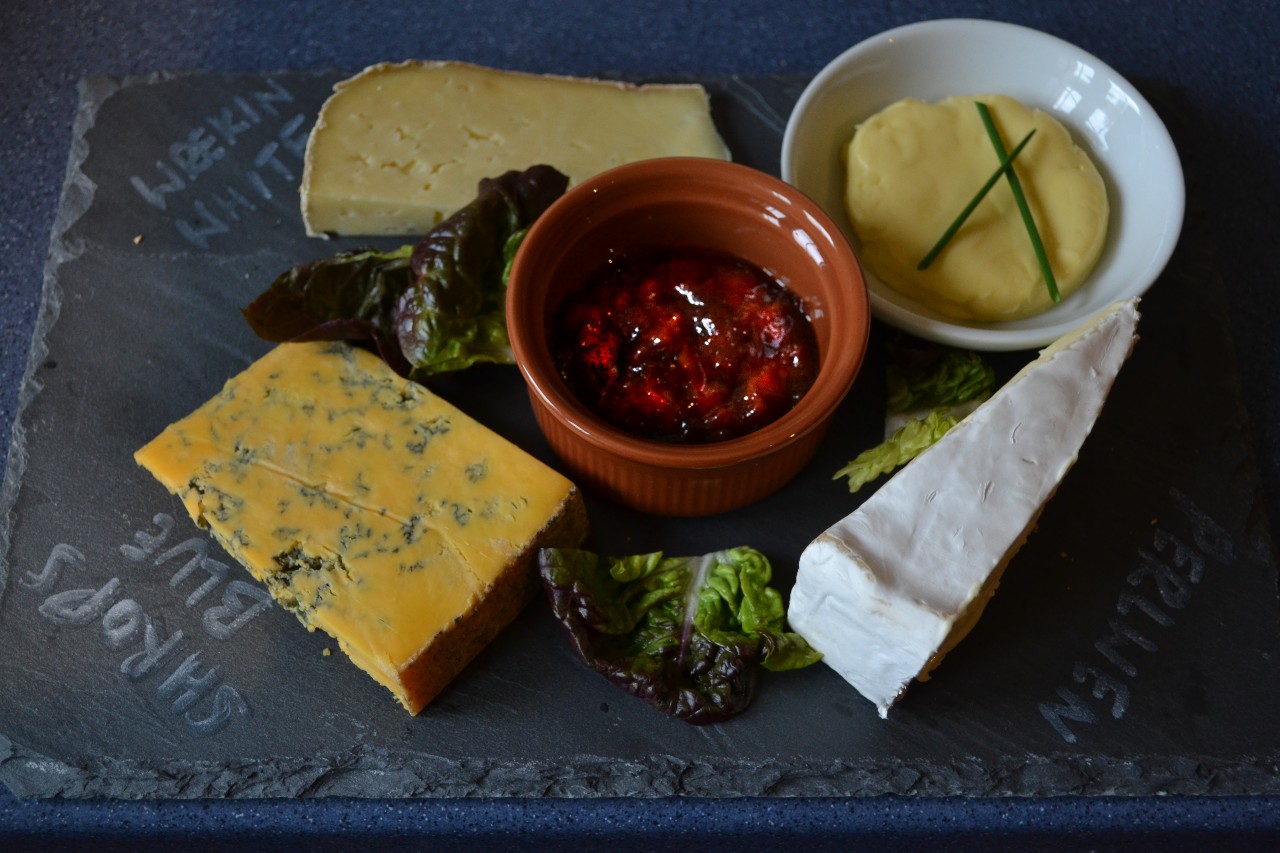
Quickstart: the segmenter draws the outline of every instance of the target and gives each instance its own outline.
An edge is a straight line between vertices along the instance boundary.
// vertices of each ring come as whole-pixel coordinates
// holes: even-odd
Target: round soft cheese
[[[871,272],[885,284],[948,317],[965,321],[990,322],[1014,320],[1040,313],[1053,305],[1008,181],[999,180],[931,265],[919,271],[917,265],[1001,163],[974,103],[987,103],[1008,152],[1033,128],[1037,132],[1013,162],[1063,299],[1079,287],[1094,267],[1105,243],[1110,208],[1103,179],[1086,153],[1073,142],[1067,130],[1051,116],[1005,96],[952,97],[933,105],[909,98],[889,106],[859,125],[844,154],[847,170],[846,206],[861,245],[861,258]]]

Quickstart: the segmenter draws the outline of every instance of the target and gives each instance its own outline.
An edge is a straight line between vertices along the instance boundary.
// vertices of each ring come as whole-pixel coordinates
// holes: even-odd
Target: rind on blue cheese
[[[303,218],[308,235],[421,235],[474,198],[479,180],[541,164],[551,165],[577,183],[611,167],[654,157],[685,156],[729,159],[729,152],[714,126],[707,91],[697,84],[657,84],[645,85],[498,70],[459,62],[410,61],[375,65],[338,84],[322,108],[307,144],[300,195]]]
[[[189,513],[311,630],[321,629],[335,638],[344,652],[415,715],[517,615],[539,587],[534,562],[538,547],[579,545],[587,524],[581,497],[572,483],[421,386],[398,377],[376,355],[341,343],[283,343],[228,382],[220,393],[139,450],[134,458],[182,500]]]
[[[991,398],[878,489],[860,508],[819,535],[802,553],[787,620],[823,656],[823,660],[875,705],[883,718],[914,678],[924,680],[943,655],[968,633],[991,596],[1008,561],[1025,540],[1042,509],[1076,459],[1101,410],[1113,382],[1136,340],[1137,308],[1135,300],[1117,304],[1050,346]]]

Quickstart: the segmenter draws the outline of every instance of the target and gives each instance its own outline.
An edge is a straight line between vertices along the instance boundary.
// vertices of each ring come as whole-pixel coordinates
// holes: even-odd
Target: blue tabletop
[[[237,72],[315,69],[355,70],[374,62],[412,57],[460,59],[502,68],[581,75],[634,76],[813,73],[845,48],[890,27],[936,17],[977,17],[1009,21],[1049,32],[1096,54],[1138,85],[1167,91],[1200,130],[1193,150],[1182,151],[1191,203],[1213,212],[1210,217],[1263,488],[1262,506],[1274,536],[1280,508],[1280,345],[1271,325],[1280,310],[1273,263],[1277,219],[1271,206],[1280,195],[1280,149],[1273,142],[1280,111],[1280,4],[1272,0],[1140,2],[945,2],[930,0],[868,4],[845,2],[597,3],[587,0],[313,3],[272,4],[251,0],[189,3],[9,0],[0,9],[0,217],[0,459],[6,455],[41,299],[42,272],[68,157],[78,80],[89,75],[127,76],[172,69]],[[456,843],[565,843],[573,839],[632,839],[645,848],[674,839],[716,848],[753,839],[762,848],[799,835],[831,847],[849,841],[918,843],[945,838],[958,845],[1144,847],[1159,842],[1199,847],[1209,834],[1261,845],[1280,839],[1280,801],[1270,798],[971,800],[895,798],[841,800],[445,801],[94,802],[20,801],[0,787],[0,846],[95,838],[130,847],[189,838],[294,842],[374,838],[407,846],[425,837]]]

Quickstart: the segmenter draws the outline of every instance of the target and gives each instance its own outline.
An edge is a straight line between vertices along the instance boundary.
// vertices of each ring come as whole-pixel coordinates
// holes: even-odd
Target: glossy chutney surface
[[[576,396],[602,419],[633,434],[655,440],[686,443],[708,443],[742,436],[773,422],[792,408],[811,386],[818,372],[818,348],[815,333],[799,299],[778,281],[749,262],[733,256],[695,248],[656,249],[616,259],[567,300],[556,318],[552,338],[558,370]]]

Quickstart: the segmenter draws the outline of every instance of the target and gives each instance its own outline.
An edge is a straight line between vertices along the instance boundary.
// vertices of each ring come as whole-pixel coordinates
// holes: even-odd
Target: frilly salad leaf
[[[917,410],[956,406],[990,396],[995,384],[995,371],[975,352],[940,347],[914,348],[897,345],[890,348],[891,361],[886,374],[889,393],[888,412],[901,414]]]
[[[995,387],[995,370],[976,353],[940,346],[917,348],[890,346],[890,363],[886,371],[888,394],[885,441],[861,453],[833,475],[833,479],[847,478],[851,492],[909,462],[940,439],[965,416],[989,397]]]
[[[770,586],[771,565],[761,553],[746,546],[695,557],[666,557],[660,552],[622,557],[608,557],[577,549],[543,549],[539,555],[541,576],[555,614],[570,635],[573,646],[585,663],[627,692],[688,723],[705,724],[723,721],[745,710],[753,698],[759,667],[777,671],[806,667],[821,658],[800,636],[785,630],[785,611],[780,594]]]
[[[407,375],[411,368],[400,349],[393,325],[396,305],[400,295],[410,286],[413,276],[410,264],[412,246],[407,245],[390,252],[380,252],[370,249],[352,250],[294,267],[280,276],[242,312],[250,326],[260,337],[274,342],[325,340],[343,340],[355,343],[373,343],[380,356],[400,374]]]
[[[394,370],[416,380],[483,362],[512,363],[505,321],[505,290],[512,260],[528,226],[567,189],[568,178],[550,166],[541,165],[480,181],[476,199],[428,232],[416,246],[407,245],[386,253],[364,248],[304,264],[282,274],[242,312],[257,335],[271,341],[340,340],[373,346]]]
[[[847,477],[850,491],[855,492],[865,484],[904,465],[937,441],[959,421],[956,417],[945,414],[943,408],[930,411],[923,419],[914,418],[907,421],[882,443],[862,452],[844,467],[837,471],[833,478]]]

